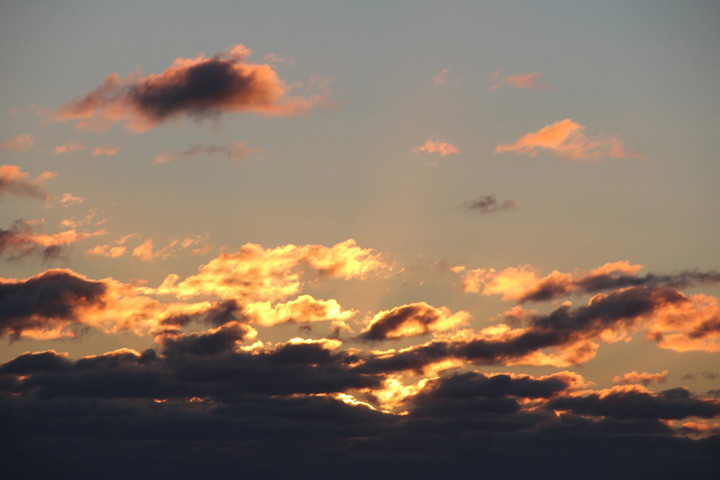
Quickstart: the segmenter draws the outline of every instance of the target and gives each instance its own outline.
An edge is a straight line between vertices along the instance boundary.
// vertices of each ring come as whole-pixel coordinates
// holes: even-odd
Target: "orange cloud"
[[[169,275],[157,291],[161,294],[173,294],[182,297],[188,297],[200,295],[214,295],[224,298],[250,299],[260,301],[275,301],[298,293],[303,282],[302,278],[305,274],[314,273],[316,277],[351,278],[363,278],[372,273],[389,272],[390,267],[382,261],[379,254],[372,250],[358,247],[353,239],[329,247],[317,245],[296,246],[291,244],[268,250],[257,244],[246,244],[234,253],[224,253],[201,267],[198,273],[181,281],[177,275]]]
[[[317,94],[291,95],[291,88],[281,81],[270,65],[247,63],[252,51],[240,44],[227,51],[208,57],[202,54],[194,58],[177,58],[170,67],[161,73],[144,76],[136,72],[123,79],[116,73],[110,74],[102,85],[85,96],[66,105],[55,116],[60,121],[74,120],[80,128],[106,128],[115,123],[123,123],[126,129],[137,132],[144,132],[170,119],[187,116],[199,119],[224,113],[253,112],[268,115],[279,115],[283,116],[301,114],[326,101],[327,91]]]
[[[430,153],[437,153],[443,156],[453,154],[459,154],[460,152],[456,146],[452,144],[445,142],[428,139],[425,144],[412,150],[413,153],[419,153],[423,152]]]
[[[497,81],[490,87],[491,91],[504,87],[523,89],[545,90],[550,88],[550,85],[546,82],[540,82],[536,79],[544,74],[540,72],[533,72],[509,76],[497,82],[500,72],[498,71],[491,76],[490,81]]]
[[[151,262],[157,259],[165,260],[177,255],[180,251],[199,246],[207,240],[207,235],[198,235],[194,237],[187,237],[181,240],[173,240],[158,250],[154,250],[152,238],[146,240],[140,245],[133,249],[132,255],[145,262]],[[195,254],[202,254],[209,250],[206,244],[205,248],[195,248],[191,250]],[[123,244],[130,236],[125,236],[120,240]]]
[[[498,144],[493,152],[498,153],[512,152],[535,157],[540,150],[548,150],[557,156],[575,161],[593,161],[604,157],[621,158],[640,158],[640,154],[628,153],[620,140],[615,137],[607,137],[602,135],[588,136],[585,132],[586,128],[568,118],[546,126],[538,131],[527,134],[510,144]]]
[[[84,203],[85,199],[81,197],[72,195],[71,193],[65,193],[62,198],[61,202],[63,206],[68,207],[74,205],[78,205]]]
[[[83,151],[87,148],[83,142],[71,141],[56,147],[51,151],[55,154],[67,154],[68,152]]]
[[[31,148],[34,143],[33,137],[29,134],[22,134],[17,136],[8,138],[9,139],[4,140],[0,146],[3,150],[7,150],[18,153],[27,151]]]
[[[5,257],[12,260],[17,260],[33,254],[38,254],[43,256],[45,260],[53,259],[59,256],[64,248],[72,244],[94,236],[106,235],[105,230],[99,230],[95,232],[78,232],[74,229],[52,234],[40,234],[35,232],[35,224],[22,220],[16,220],[9,230],[0,230],[0,257]]]
[[[0,165],[0,195],[7,194],[20,197],[28,197],[47,200],[51,199],[51,195],[45,192],[43,188],[44,182],[54,177],[57,173],[45,171],[34,180],[30,180],[30,175],[22,170],[19,166],[11,165]]]
[[[99,256],[111,258],[118,258],[125,255],[126,251],[126,247],[120,246],[113,247],[110,245],[104,244],[106,245],[98,245],[86,251],[86,255],[93,256]]]
[[[97,156],[114,156],[119,150],[117,147],[109,145],[103,145],[97,147],[93,150],[92,155]]]
[[[625,373],[621,376],[616,376],[612,379],[614,383],[623,385],[642,384],[646,386],[652,383],[662,383],[666,381],[669,372],[665,369],[663,372],[657,373],[652,373],[644,372],[640,373],[636,371]]]
[[[642,265],[633,265],[626,261],[620,261],[605,264],[588,272],[577,272],[573,274],[555,271],[544,277],[540,277],[538,270],[529,265],[507,268],[498,272],[494,268],[487,269],[483,268],[470,270],[465,273],[463,284],[463,291],[477,293],[481,292],[485,295],[501,295],[504,300],[526,301],[531,300],[543,300],[552,299],[558,296],[568,294],[599,283],[601,279],[614,280],[620,281],[617,276],[634,274],[642,269]],[[628,279],[628,283],[633,282]]]

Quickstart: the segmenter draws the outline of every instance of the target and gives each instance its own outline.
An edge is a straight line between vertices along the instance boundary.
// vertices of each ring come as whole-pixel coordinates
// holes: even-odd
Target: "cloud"
[[[221,156],[229,160],[240,160],[249,154],[254,152],[258,152],[259,148],[251,147],[241,142],[223,145],[213,145],[197,144],[193,145],[186,150],[178,153],[168,152],[156,155],[155,159],[155,163],[166,163],[181,159],[188,159],[200,155],[216,155]]]
[[[456,146],[452,144],[445,142],[428,139],[425,144],[412,150],[413,153],[419,153],[424,152],[432,154],[433,153],[437,153],[442,156],[454,154],[459,154],[460,152]]]
[[[549,83],[538,81],[538,77],[544,75],[540,72],[532,72],[514,75],[498,80],[501,72],[497,71],[490,78],[491,81],[496,82],[490,87],[490,91],[493,91],[503,87],[523,89],[546,90],[550,88]]]
[[[464,203],[463,205],[466,209],[480,213],[495,213],[495,212],[511,210],[518,208],[519,206],[513,199],[505,200],[500,203],[499,204],[496,197],[493,193],[488,195],[479,195],[476,199]]]
[[[625,260],[605,264],[588,272],[566,273],[555,271],[544,277],[539,276],[539,271],[530,265],[522,265],[518,267],[509,267],[499,272],[492,268],[482,268],[469,270],[464,274],[463,287],[464,292],[481,292],[485,295],[501,295],[503,300],[512,300],[522,303],[530,301],[547,301],[571,294],[585,294],[632,286],[646,286],[650,287],[665,286],[679,288],[684,288],[695,285],[720,283],[720,272],[689,270],[669,275],[655,274],[651,273],[640,276],[635,274],[641,269],[643,265],[633,265]]]
[[[67,270],[56,269],[20,281],[0,278],[0,336],[8,335],[18,340],[22,335],[39,336],[48,331],[58,331],[67,326],[77,323],[83,310],[89,307],[102,304],[107,287],[103,282],[93,281]]]
[[[34,223],[19,219],[14,222],[10,228],[6,230],[0,229],[0,257],[10,260],[19,260],[31,255],[41,255],[46,262],[60,256],[65,248],[72,244],[94,236],[104,235],[106,231],[100,230],[93,232],[79,232],[74,229],[52,234],[44,234],[36,233]]]
[[[373,250],[358,247],[355,241],[351,239],[329,247],[318,245],[295,246],[291,244],[268,249],[256,244],[246,244],[235,253],[224,253],[201,267],[196,275],[190,276],[181,281],[177,275],[169,275],[158,289],[158,293],[176,295],[182,298],[204,295],[216,295],[222,298],[250,299],[264,301],[275,301],[298,293],[306,275],[318,277],[342,278],[346,279],[363,278],[372,274],[390,273],[390,267],[381,259],[381,255]]]
[[[663,372],[657,373],[652,373],[644,372],[640,373],[636,371],[625,373],[621,376],[615,376],[612,381],[617,384],[624,385],[641,384],[646,386],[653,382],[660,383],[664,383],[666,380],[669,372],[665,369]]]
[[[116,123],[123,123],[126,129],[137,132],[147,131],[171,119],[183,117],[190,117],[198,120],[227,113],[250,112],[274,116],[284,116],[302,114],[326,101],[326,92],[303,95],[291,95],[291,88],[279,79],[272,66],[267,64],[253,64],[248,61],[252,51],[241,45],[237,45],[230,50],[208,58],[202,54],[194,58],[177,58],[172,65],[161,73],[142,76],[137,71],[124,79],[114,72],[96,89],[83,97],[66,105],[55,116],[60,121],[76,121],[79,128],[104,128]]]
[[[569,410],[581,415],[605,416],[621,419],[680,419],[691,417],[712,418],[720,413],[720,404],[713,402],[693,398],[688,390],[681,388],[666,390],[656,395],[643,390],[614,387],[610,390],[585,396],[567,397],[560,398],[550,401],[548,407],[552,409],[563,410]]]
[[[99,256],[111,258],[118,258],[124,256],[126,252],[126,246],[113,246],[106,244],[104,245],[98,245],[87,250],[85,253],[90,256]]]
[[[67,207],[84,203],[85,199],[81,197],[72,195],[71,193],[65,193],[61,199],[61,202],[63,206]]]
[[[9,139],[4,140],[0,146],[3,150],[7,150],[16,153],[28,151],[32,147],[34,143],[33,137],[29,134],[22,134],[17,136],[8,138]]]
[[[604,157],[619,158],[641,158],[640,154],[627,152],[621,140],[616,137],[608,137],[600,134],[592,136],[586,134],[586,127],[574,122],[569,118],[546,126],[536,132],[529,133],[510,144],[498,144],[493,153],[500,153],[513,152],[517,154],[524,154],[534,158],[540,150],[547,150],[559,157],[575,161],[594,161]]]
[[[111,145],[102,145],[97,147],[92,151],[92,155],[97,156],[114,156],[119,150],[119,148]]]
[[[468,325],[470,314],[464,311],[460,311],[453,314],[447,307],[436,308],[424,302],[419,302],[396,307],[390,310],[382,311],[375,315],[367,326],[362,332],[360,337],[366,340],[371,340],[375,341],[409,337],[435,332],[444,331]]]
[[[433,86],[436,86],[447,85],[448,81],[449,71],[448,69],[444,69],[434,77],[433,82]]]
[[[195,254],[203,254],[213,247],[206,244],[204,248],[198,246],[207,241],[207,235],[198,235],[193,237],[188,237],[181,239],[172,240],[160,249],[155,250],[153,246],[153,238],[146,239],[143,243],[132,250],[132,255],[144,262],[152,262],[157,259],[165,260],[178,255],[181,251],[189,249]]]
[[[0,165],[0,196],[6,194],[21,197],[26,197],[44,200],[49,200],[52,196],[43,189],[44,182],[56,175],[54,172],[45,171],[34,180],[29,179],[30,175],[17,166],[13,165]]]
[[[55,154],[66,154],[70,152],[83,151],[87,148],[83,142],[75,141],[71,141],[56,147],[51,151]]]

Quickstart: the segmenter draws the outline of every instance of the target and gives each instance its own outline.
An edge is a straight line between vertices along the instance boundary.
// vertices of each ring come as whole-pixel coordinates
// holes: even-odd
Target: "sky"
[[[241,472],[255,478],[348,476],[464,477],[470,474],[605,478],[714,478],[720,471],[720,174],[716,141],[720,115],[720,5],[711,1],[588,1],[198,2],[6,1],[0,5],[0,387],[3,464],[12,479],[44,476],[222,478]]]

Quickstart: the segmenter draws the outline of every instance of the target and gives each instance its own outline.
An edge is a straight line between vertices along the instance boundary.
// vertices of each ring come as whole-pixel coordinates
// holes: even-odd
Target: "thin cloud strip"
[[[242,142],[223,145],[216,145],[196,144],[181,152],[166,152],[155,156],[155,163],[167,163],[182,159],[190,159],[200,155],[213,156],[219,156],[229,160],[240,160],[252,153],[260,151],[259,149],[248,145]]]

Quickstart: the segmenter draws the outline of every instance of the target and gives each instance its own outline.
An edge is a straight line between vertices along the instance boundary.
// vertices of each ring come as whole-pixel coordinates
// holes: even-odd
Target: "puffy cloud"
[[[463,206],[468,210],[480,213],[495,213],[495,212],[511,210],[518,208],[519,206],[513,199],[505,200],[499,203],[495,195],[493,193],[488,195],[479,195],[476,199],[464,203]]]
[[[254,301],[275,301],[298,293],[303,282],[303,277],[309,274],[318,277],[345,278],[343,279],[362,278],[374,273],[387,273],[391,268],[382,260],[380,254],[372,250],[359,247],[353,239],[329,247],[318,245],[297,246],[292,244],[269,249],[256,244],[246,244],[235,253],[224,253],[201,267],[198,273],[182,280],[176,275],[169,275],[158,289],[158,293],[176,295],[182,298],[203,295],[216,295],[222,298],[250,299]]]
[[[198,155],[217,155],[229,160],[240,160],[251,153],[259,151],[259,149],[249,146],[241,142],[223,145],[211,145],[199,144],[193,145],[186,150],[178,153],[168,152],[156,155],[155,160],[156,163],[166,163],[181,159],[187,159],[192,158]]]
[[[443,156],[460,153],[459,149],[453,144],[442,141],[438,141],[431,139],[427,139],[425,144],[412,150],[413,153],[419,153],[423,152],[432,154],[433,153],[437,153]]]
[[[464,311],[453,313],[446,307],[436,308],[424,302],[419,302],[411,304],[403,305],[395,308],[377,313],[359,336],[366,340],[383,340],[416,336],[429,333],[449,330],[468,325],[470,314]]]
[[[491,81],[495,82],[490,88],[491,92],[503,87],[522,89],[546,90],[550,88],[550,83],[538,81],[538,77],[544,75],[540,72],[532,72],[521,74],[512,75],[499,80],[500,72],[498,71],[491,76]]]
[[[33,137],[29,134],[22,134],[17,136],[8,138],[9,139],[4,140],[0,146],[3,150],[7,150],[18,153],[27,151],[31,148],[34,143]]]
[[[31,255],[40,255],[46,260],[57,258],[65,248],[72,244],[94,236],[104,235],[106,231],[100,230],[93,232],[79,232],[74,229],[52,234],[42,234],[36,233],[33,223],[21,219],[15,221],[10,228],[6,230],[0,229],[0,256],[10,260],[18,260]]]
[[[585,127],[568,118],[546,126],[536,132],[529,133],[510,144],[498,144],[493,152],[498,153],[513,152],[517,154],[524,154],[534,158],[540,150],[548,150],[557,156],[575,161],[593,161],[604,157],[621,158],[640,158],[639,154],[627,152],[621,140],[616,137],[608,137],[603,135],[587,136]]]
[[[540,276],[539,271],[530,265],[511,267],[499,271],[484,268],[469,270],[464,274],[463,291],[476,293],[481,292],[485,295],[501,295],[504,300],[513,300],[519,302],[553,300],[572,293],[590,293],[631,286],[667,286],[681,288],[699,284],[720,283],[720,272],[688,270],[674,274],[664,275],[650,273],[645,275],[636,275],[643,266],[631,264],[627,261],[618,261],[605,264],[588,272],[565,273],[554,271],[544,277]]]
[[[0,195],[6,194],[21,197],[27,197],[47,200],[52,197],[43,189],[44,182],[55,176],[54,172],[45,171],[34,180],[29,179],[30,175],[17,166],[13,165],[0,165]]]
[[[663,372],[653,373],[644,372],[640,373],[636,371],[625,373],[621,376],[616,376],[612,379],[614,383],[623,385],[642,384],[646,386],[652,383],[664,383],[666,380],[669,372],[665,369]]]
[[[248,61],[252,51],[239,44],[228,51],[209,57],[201,54],[195,58],[177,58],[172,65],[161,73],[144,76],[136,72],[123,79],[116,73],[110,74],[98,88],[81,98],[66,105],[55,115],[59,121],[76,120],[80,128],[105,127],[115,123],[123,123],[127,129],[138,132],[146,131],[170,119],[187,116],[197,119],[215,116],[225,113],[252,112],[267,115],[293,115],[300,114],[325,101],[325,94],[291,95],[291,88],[279,79],[272,66],[267,64],[253,64]]]

